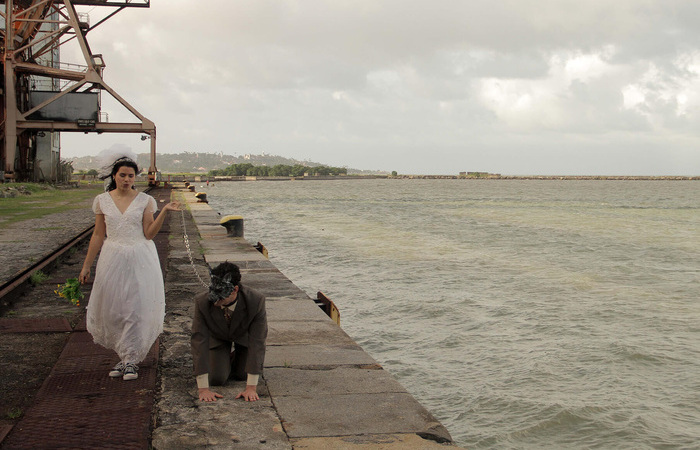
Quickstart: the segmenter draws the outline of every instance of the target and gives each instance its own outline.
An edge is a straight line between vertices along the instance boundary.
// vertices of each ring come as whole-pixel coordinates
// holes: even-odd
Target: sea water
[[[342,327],[446,426],[457,444],[480,449],[600,448],[700,448],[700,200],[700,181],[452,180],[379,180],[218,182],[204,189],[212,207],[223,214],[244,215],[246,239],[264,243],[275,266],[313,298],[318,290],[328,295],[340,309]]]

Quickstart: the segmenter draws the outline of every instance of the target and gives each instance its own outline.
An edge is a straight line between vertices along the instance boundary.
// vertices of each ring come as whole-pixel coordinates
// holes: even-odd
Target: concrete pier
[[[185,201],[191,214],[173,214],[170,220],[170,254],[166,271],[166,316],[165,331],[161,337],[160,390],[156,396],[156,421],[152,436],[152,448],[159,449],[226,448],[320,449],[337,448],[427,449],[452,446],[449,432],[387,372],[322,311],[307,294],[298,288],[242,237],[229,237],[226,229],[219,224],[220,216],[208,204],[199,202],[194,193],[184,189],[173,189],[173,196]],[[257,402],[248,403],[234,397],[245,387],[243,382],[212,388],[225,397],[214,403],[203,403],[198,401],[190,354],[190,325],[193,314],[192,298],[209,280],[207,264],[212,266],[227,260],[240,266],[243,283],[266,295],[269,330],[265,365],[258,389],[261,399]],[[190,247],[189,255],[184,240],[185,229]]]

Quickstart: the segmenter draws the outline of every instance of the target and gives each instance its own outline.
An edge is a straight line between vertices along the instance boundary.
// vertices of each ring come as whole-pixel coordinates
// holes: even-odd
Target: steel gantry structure
[[[149,8],[151,0],[0,0],[5,26],[0,32],[0,43],[3,55],[2,90],[3,103],[0,136],[0,179],[15,180],[34,180],[37,146],[46,137],[58,136],[58,132],[141,133],[144,140],[150,138],[151,150],[149,184],[156,183],[156,128],[154,123],[141,114],[103,80],[105,66],[103,55],[92,53],[87,40],[88,33],[124,9],[131,7]],[[109,123],[101,109],[101,91],[105,91],[139,120],[130,123]],[[69,42],[78,42],[83,61],[68,64],[60,59],[60,47]],[[76,12],[76,6],[107,7],[113,8],[103,19],[91,26],[87,15]],[[55,143],[59,139],[50,139]]]

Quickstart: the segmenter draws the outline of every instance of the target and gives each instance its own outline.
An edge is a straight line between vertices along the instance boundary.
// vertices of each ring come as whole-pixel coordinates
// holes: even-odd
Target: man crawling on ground
[[[264,365],[266,339],[268,330],[265,306],[265,297],[258,292],[241,284],[241,275],[238,266],[227,261],[210,270],[211,282],[208,292],[203,292],[195,297],[195,312],[192,326],[191,347],[199,398],[203,402],[212,402],[224,396],[211,390],[210,386],[224,386],[229,380],[240,381],[246,380],[246,388],[235,397],[249,401],[258,401],[257,384]]]

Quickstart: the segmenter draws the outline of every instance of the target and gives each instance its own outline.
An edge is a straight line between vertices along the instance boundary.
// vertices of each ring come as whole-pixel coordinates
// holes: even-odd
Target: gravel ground
[[[38,219],[33,219],[15,223],[0,230],[0,283],[5,283],[14,275],[21,271],[67,242],[80,232],[94,223],[94,214],[91,209],[93,198],[83,202],[85,207],[48,215]]]

